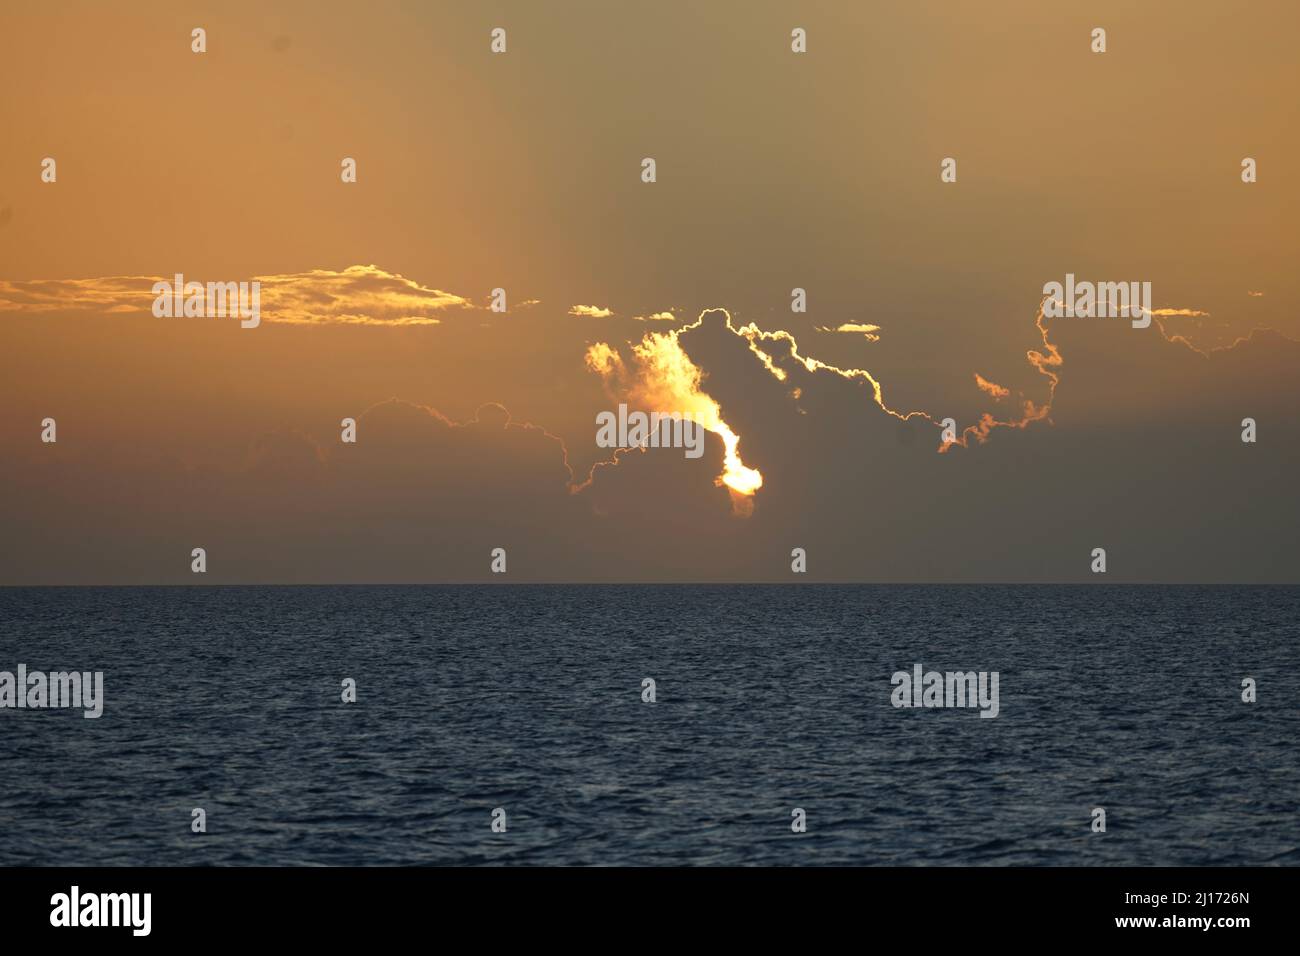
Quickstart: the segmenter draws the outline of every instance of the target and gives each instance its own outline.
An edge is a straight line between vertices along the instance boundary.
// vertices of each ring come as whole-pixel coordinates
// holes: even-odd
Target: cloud
[[[18,311],[32,313],[83,311],[99,313],[134,312],[149,312],[155,297],[151,290],[158,277],[112,276],[86,279],[40,279],[24,281],[0,280],[0,311]]]
[[[739,454],[740,438],[723,419],[718,403],[701,389],[703,374],[682,349],[678,339],[681,333],[699,325],[704,319],[703,313],[693,324],[664,333],[648,333],[631,348],[631,366],[625,364],[617,349],[604,342],[595,343],[587,349],[585,359],[588,368],[600,375],[611,397],[648,412],[688,414],[703,427],[721,438],[725,448],[723,472],[714,480],[716,484],[726,486],[731,492],[736,513],[746,515],[752,512],[751,498],[763,483],[762,473],[745,465]]]
[[[466,298],[426,286],[374,266],[353,265],[342,272],[324,270],[254,277],[262,284],[262,309],[264,321],[298,324],[349,324],[382,325],[436,324],[441,320],[433,314],[453,310],[471,310],[475,306]]]
[[[614,312],[608,308],[586,305],[574,305],[569,310],[568,314],[576,317],[605,318],[613,316]]]
[[[261,286],[261,321],[301,325],[341,324],[383,326],[439,325],[441,314],[453,310],[471,310],[476,307],[466,298],[427,286],[372,265],[352,265],[341,272],[321,269],[304,272],[258,276],[247,278],[185,275],[185,281],[258,281]],[[114,276],[97,278],[17,281],[0,281],[0,310],[30,313],[69,312],[149,314],[155,297],[151,289],[156,281],[174,281],[172,276]]]
[[[833,374],[848,380],[860,381],[869,385],[873,402],[887,414],[901,421],[920,419],[936,426],[941,424],[940,418],[920,410],[902,411],[886,405],[882,383],[866,369],[842,369],[800,354],[797,341],[790,332],[783,330],[772,332],[763,331],[752,323],[738,329],[733,327],[728,315],[726,323],[728,329],[749,341],[751,349],[772,375],[781,381],[786,382],[793,371],[800,370],[817,375]],[[955,447],[966,447],[971,437],[982,444],[994,428],[1022,429],[1034,422],[1048,419],[1058,379],[1055,369],[1062,363],[1059,351],[1049,340],[1043,312],[1044,299],[1039,306],[1035,322],[1046,350],[1045,354],[1032,349],[1026,353],[1028,363],[1049,381],[1049,394],[1042,406],[1029,399],[1022,401],[1022,415],[1009,419],[1000,419],[989,413],[982,414],[976,424],[963,428],[955,441],[940,444],[937,451],[944,453]],[[800,384],[797,395],[803,396],[808,386]]]
[[[1205,317],[1211,314],[1205,311],[1186,308],[1162,308],[1158,309],[1150,310],[1150,314],[1157,317]]]
[[[634,320],[639,321],[677,321],[676,316],[670,311],[660,311],[647,316],[633,316]]]
[[[987,393],[996,399],[1001,399],[1010,396],[1010,390],[987,380],[977,373],[974,376],[978,388]]]
[[[376,374],[340,393],[340,374],[354,354],[324,362],[332,337],[283,335],[223,354],[202,334],[168,343],[179,374],[154,381],[146,363],[156,334],[151,322],[84,324],[76,313],[37,323],[0,322],[0,354],[35,356],[36,377],[9,380],[0,432],[6,467],[0,469],[0,528],[10,546],[0,557],[4,583],[189,583],[189,548],[207,547],[212,581],[487,581],[490,549],[507,548],[511,580],[788,581],[790,548],[807,548],[811,580],[1087,581],[1090,548],[1106,546],[1117,580],[1300,580],[1289,484],[1300,467],[1300,429],[1293,416],[1300,345],[1262,330],[1225,348],[1196,351],[1155,321],[1148,331],[1108,322],[1022,322],[1028,348],[981,367],[997,380],[958,367],[949,383],[934,381],[928,353],[870,370],[835,368],[800,348],[829,340],[737,323],[722,309],[677,328],[638,326],[630,340],[591,341],[587,323],[527,325],[545,345],[544,360],[517,346],[522,327],[501,322],[465,341],[451,334],[407,375]],[[713,416],[703,459],[657,450],[596,450],[592,417],[613,399],[649,410],[709,410]],[[421,371],[468,362],[463,348],[520,357],[514,366],[487,359],[466,379]],[[151,384],[122,414],[97,414],[105,396],[127,395]],[[42,446],[31,423],[56,413],[60,442]],[[957,417],[961,443],[942,445],[938,421]],[[731,469],[762,478],[747,494],[725,481]],[[1259,443],[1242,444],[1239,424],[1246,415],[1259,421]],[[339,416],[358,419],[357,444],[340,442]],[[76,336],[96,361],[83,365],[61,344]],[[287,386],[265,372],[297,360],[299,372]],[[377,334],[371,366],[392,354]],[[958,415],[948,394],[973,403]],[[421,403],[387,398],[398,390]]]
[[[823,332],[857,334],[863,334],[870,342],[878,342],[880,338],[879,334],[881,327],[873,324],[845,323],[835,327],[816,326],[816,331]]]

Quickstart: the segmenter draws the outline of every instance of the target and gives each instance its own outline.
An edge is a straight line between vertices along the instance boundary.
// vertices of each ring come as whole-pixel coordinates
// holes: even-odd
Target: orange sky
[[[810,549],[810,576],[836,580],[1086,580],[1089,549],[1113,541],[1116,580],[1294,580],[1297,349],[1297,115],[1300,9],[1289,3],[1114,3],[1072,11],[1042,4],[666,3],[643,9],[596,3],[380,4],[62,4],[3,13],[0,190],[0,528],[9,542],[0,583],[189,582],[189,548],[211,541],[213,582],[483,579],[490,546],[512,546],[511,575],[526,580],[785,580],[792,546]],[[698,463],[666,451],[614,456],[594,445],[594,414],[624,400],[710,410],[714,443]],[[1043,284],[1065,276],[1151,284],[1164,322],[1141,331],[1110,320],[1058,320],[1044,335],[1034,323]],[[262,281],[263,323],[150,315],[151,283],[179,272],[196,281]],[[763,484],[742,509],[716,478],[758,472]],[[969,446],[940,456],[937,422],[952,416]],[[602,374],[586,360],[595,345],[621,357],[624,375]],[[363,418],[357,446],[339,445],[340,419]],[[1239,442],[1242,417],[1261,421],[1258,444]],[[939,183],[942,157],[958,158],[958,182]],[[492,27],[508,29],[507,53],[488,52]],[[808,30],[809,53],[790,53],[793,26]],[[38,441],[44,417],[58,420],[58,445]],[[1259,182],[1239,181],[1243,156],[1258,160]],[[1089,51],[1092,27],[1108,29],[1108,52]],[[340,182],[341,158],[357,158],[358,182]],[[790,312],[792,288],[808,290],[808,312]],[[207,29],[207,53],[190,52],[193,27]],[[508,312],[487,309],[493,288],[506,289]],[[657,159],[657,182],[640,182],[643,157]],[[40,181],[45,156],[57,159],[57,183]]]

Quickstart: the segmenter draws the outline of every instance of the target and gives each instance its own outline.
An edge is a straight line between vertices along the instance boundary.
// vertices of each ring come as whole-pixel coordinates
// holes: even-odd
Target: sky
[[[999,3],[377,3],[9,4],[0,36],[0,500],[0,584],[356,583],[493,581],[490,552],[505,548],[508,581],[1300,582],[1295,483],[1298,462],[1300,142],[1300,8],[1287,2]],[[709,430],[704,454],[598,447],[596,416],[619,407],[699,414]],[[1043,287],[1070,274],[1089,281],[1151,282],[1154,321],[1043,315]],[[153,314],[153,283],[179,274],[198,282],[260,282],[260,319]],[[342,442],[342,419],[356,419],[356,443]],[[190,570],[195,547],[207,552],[203,577]],[[1243,158],[1256,160],[1257,182],[1242,182]],[[792,549],[805,551],[807,573],[792,573]],[[1242,442],[1243,418],[1256,420],[1256,442]],[[793,29],[806,30],[806,53],[791,50]],[[792,312],[792,289],[806,290],[806,311]],[[1094,548],[1106,549],[1106,573],[1092,571]]]

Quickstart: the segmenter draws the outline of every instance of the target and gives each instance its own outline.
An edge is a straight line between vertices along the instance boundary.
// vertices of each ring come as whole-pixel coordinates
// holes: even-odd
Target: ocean
[[[0,671],[103,671],[103,716],[86,720],[81,709],[0,708],[0,864],[67,865],[593,865],[1193,865],[1300,864],[1300,588],[1216,586],[498,585],[470,586],[0,588]],[[997,717],[971,707],[894,707],[894,673],[923,670],[997,673]],[[1243,679],[1253,679],[1257,700],[1243,702]],[[343,702],[345,679],[355,681],[355,702]],[[1105,832],[1094,832],[1095,809],[1105,810]],[[201,808],[207,832],[191,830]]]

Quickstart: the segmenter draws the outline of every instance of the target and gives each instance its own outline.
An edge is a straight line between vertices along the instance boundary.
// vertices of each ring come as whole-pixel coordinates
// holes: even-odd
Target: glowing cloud
[[[1202,317],[1209,316],[1210,313],[1199,310],[1183,308],[1162,308],[1158,309],[1150,310],[1150,314],[1158,317],[1162,316],[1169,317],[1177,316],[1188,317]]]
[[[723,419],[717,402],[700,389],[704,373],[689,359],[679,342],[679,333],[700,324],[702,317],[690,325],[664,333],[648,333],[632,349],[632,369],[625,364],[617,349],[602,341],[588,347],[585,357],[588,368],[601,376],[610,392],[648,411],[690,413],[705,429],[718,435],[724,443],[724,469],[714,482],[729,489],[736,514],[752,514],[752,497],[763,484],[761,472],[745,465],[739,455],[740,438]]]
[[[939,427],[942,423],[923,411],[900,412],[885,404],[881,383],[864,369],[841,369],[810,357],[800,356],[795,338],[787,331],[765,332],[752,323],[737,329],[727,317],[727,328],[749,341],[750,349],[778,380],[785,381],[789,375],[776,361],[765,343],[775,343],[788,354],[784,361],[798,363],[810,372],[826,372],[850,379],[860,379],[869,384],[875,403],[888,415],[906,421],[917,416]],[[1023,429],[1033,422],[1048,419],[1055,390],[1059,380],[1055,370],[1062,362],[1059,351],[1048,339],[1044,319],[1044,308],[1047,298],[1039,302],[1035,323],[1047,352],[1027,351],[1027,362],[1049,381],[1049,397],[1041,407],[1030,400],[1023,400],[1021,417],[1002,421],[987,413],[983,414],[978,423],[963,430],[955,441],[942,443],[937,450],[942,453],[955,446],[968,447],[968,438],[973,437],[982,444],[993,429],[1001,427]]]
[[[980,443],[984,443],[993,429],[1000,427],[1024,429],[1034,422],[1045,420],[1050,421],[1051,409],[1059,379],[1056,369],[1062,365],[1063,359],[1057,347],[1049,341],[1047,328],[1044,324],[1044,305],[1048,299],[1043,299],[1039,305],[1035,320],[1045,351],[1028,350],[1025,357],[1031,366],[1049,381],[1049,391],[1047,401],[1041,406],[1029,399],[1022,399],[1022,416],[1016,419],[1000,420],[988,413],[983,414],[977,424],[964,429],[958,441],[953,443],[966,447],[968,436],[972,436]],[[946,452],[952,445],[943,445],[939,452]]]
[[[834,328],[821,326],[815,328],[818,332],[861,334],[873,343],[880,340],[879,333],[882,327],[872,324],[850,323],[844,323]]]
[[[1009,396],[1010,390],[987,380],[977,373],[974,376],[978,388],[987,393],[996,399],[1001,399]]]
[[[340,271],[320,269],[304,272],[251,277],[260,284],[262,321],[301,325],[340,324],[383,326],[435,325],[443,321],[434,314],[453,310],[473,310],[472,302],[462,297],[426,286],[373,265],[354,265]],[[156,281],[171,281],[171,276],[117,276],[102,278],[0,282],[0,311],[46,312],[67,311],[150,314],[154,296],[151,289]],[[195,280],[246,281],[244,276],[188,276]]]
[[[577,317],[601,318],[613,317],[614,313],[610,308],[587,305],[574,305],[569,310],[568,314]]]

